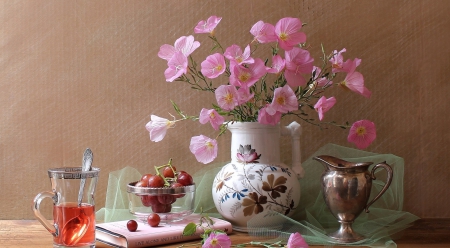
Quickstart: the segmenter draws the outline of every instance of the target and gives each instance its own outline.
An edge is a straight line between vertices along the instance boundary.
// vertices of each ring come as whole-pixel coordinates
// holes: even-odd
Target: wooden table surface
[[[36,220],[0,220],[0,247],[5,248],[26,248],[52,247],[52,238],[50,233]],[[415,222],[413,226],[403,231],[401,239],[395,240],[399,248],[415,248],[420,247],[443,248],[450,248],[450,219],[422,219]],[[253,239],[244,233],[235,232],[230,235],[233,244],[238,244],[248,242]],[[200,247],[197,241],[160,246],[160,247],[171,248],[179,247],[183,244],[183,247]],[[104,248],[111,247],[98,242],[95,247]],[[310,246],[313,247],[325,247],[323,246]],[[332,246],[325,246],[328,248]]]

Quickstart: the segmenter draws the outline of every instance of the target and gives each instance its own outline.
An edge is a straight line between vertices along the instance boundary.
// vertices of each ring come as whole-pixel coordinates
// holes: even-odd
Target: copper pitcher
[[[327,235],[340,243],[352,243],[364,239],[365,237],[353,231],[352,224],[354,221],[364,209],[368,213],[368,209],[376,200],[380,198],[390,185],[392,180],[393,172],[392,168],[385,162],[375,165],[369,173],[368,167],[373,164],[372,162],[356,163],[345,161],[341,159],[326,155],[323,155],[312,158],[324,164],[325,170],[321,177],[323,196],[327,206],[333,215],[340,223],[340,229]],[[387,179],[385,184],[381,191],[368,203],[372,186],[372,180],[376,179],[374,173],[379,168],[384,168],[387,172]]]

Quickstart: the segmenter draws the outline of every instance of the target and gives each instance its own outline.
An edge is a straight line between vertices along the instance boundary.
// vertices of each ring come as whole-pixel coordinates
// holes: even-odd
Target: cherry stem
[[[166,164],[159,166],[154,166],[154,167],[156,171],[156,175],[157,175],[163,178],[164,182],[165,187],[166,186],[170,186],[170,184],[164,176],[165,175],[161,174],[160,169],[163,168],[167,167],[171,168],[171,169],[173,172],[175,176],[175,180],[176,179],[176,175],[175,171],[172,166],[172,158],[170,158],[169,162]]]

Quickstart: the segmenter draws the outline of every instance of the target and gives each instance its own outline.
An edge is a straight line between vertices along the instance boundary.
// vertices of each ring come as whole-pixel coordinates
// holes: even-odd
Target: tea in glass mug
[[[36,217],[41,223],[53,236],[53,247],[63,248],[64,247],[95,247],[95,209],[94,194],[100,169],[94,167],[89,171],[82,171],[82,167],[65,167],[61,168],[48,169],[48,174],[50,178],[52,186],[52,191],[48,191],[42,192],[35,197],[33,204],[33,210]],[[54,224],[50,223],[40,212],[40,202],[46,198],[51,198],[53,201],[53,214]]]

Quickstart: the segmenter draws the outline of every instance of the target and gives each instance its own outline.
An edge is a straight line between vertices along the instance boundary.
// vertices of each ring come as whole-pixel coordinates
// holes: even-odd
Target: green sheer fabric
[[[249,234],[254,236],[255,240],[268,239],[272,241],[287,241],[291,232],[300,232],[309,244],[332,246],[338,245],[325,234],[338,229],[339,224],[327,208],[322,195],[320,177],[324,170],[323,166],[312,158],[319,155],[329,155],[353,162],[371,162],[375,164],[385,161],[393,168],[393,177],[392,184],[382,197],[375,202],[369,209],[370,213],[362,212],[353,225],[354,230],[368,238],[361,241],[347,245],[378,247],[397,247],[393,240],[398,233],[411,225],[418,217],[402,210],[403,204],[403,189],[404,159],[391,154],[377,154],[331,144],[326,144],[302,164],[305,170],[305,177],[300,179],[301,189],[301,197],[299,206],[293,216],[289,218],[280,214],[276,214],[270,218],[281,218],[285,220],[284,226],[279,230],[270,230],[259,224],[257,218],[253,218],[248,222]],[[96,216],[99,221],[106,222],[130,219],[134,217],[128,212],[128,200],[126,190],[126,184],[139,179],[141,175],[135,168],[126,167],[121,170],[112,172],[109,176],[105,208],[99,210]],[[197,185],[195,207],[195,212],[203,212],[215,217],[220,217],[213,202],[211,191],[212,183],[216,174],[225,163],[216,163],[206,167],[195,174],[194,179]],[[376,174],[377,180],[374,180],[371,194],[372,198],[379,192],[384,185],[387,173],[383,170],[377,170]]]

